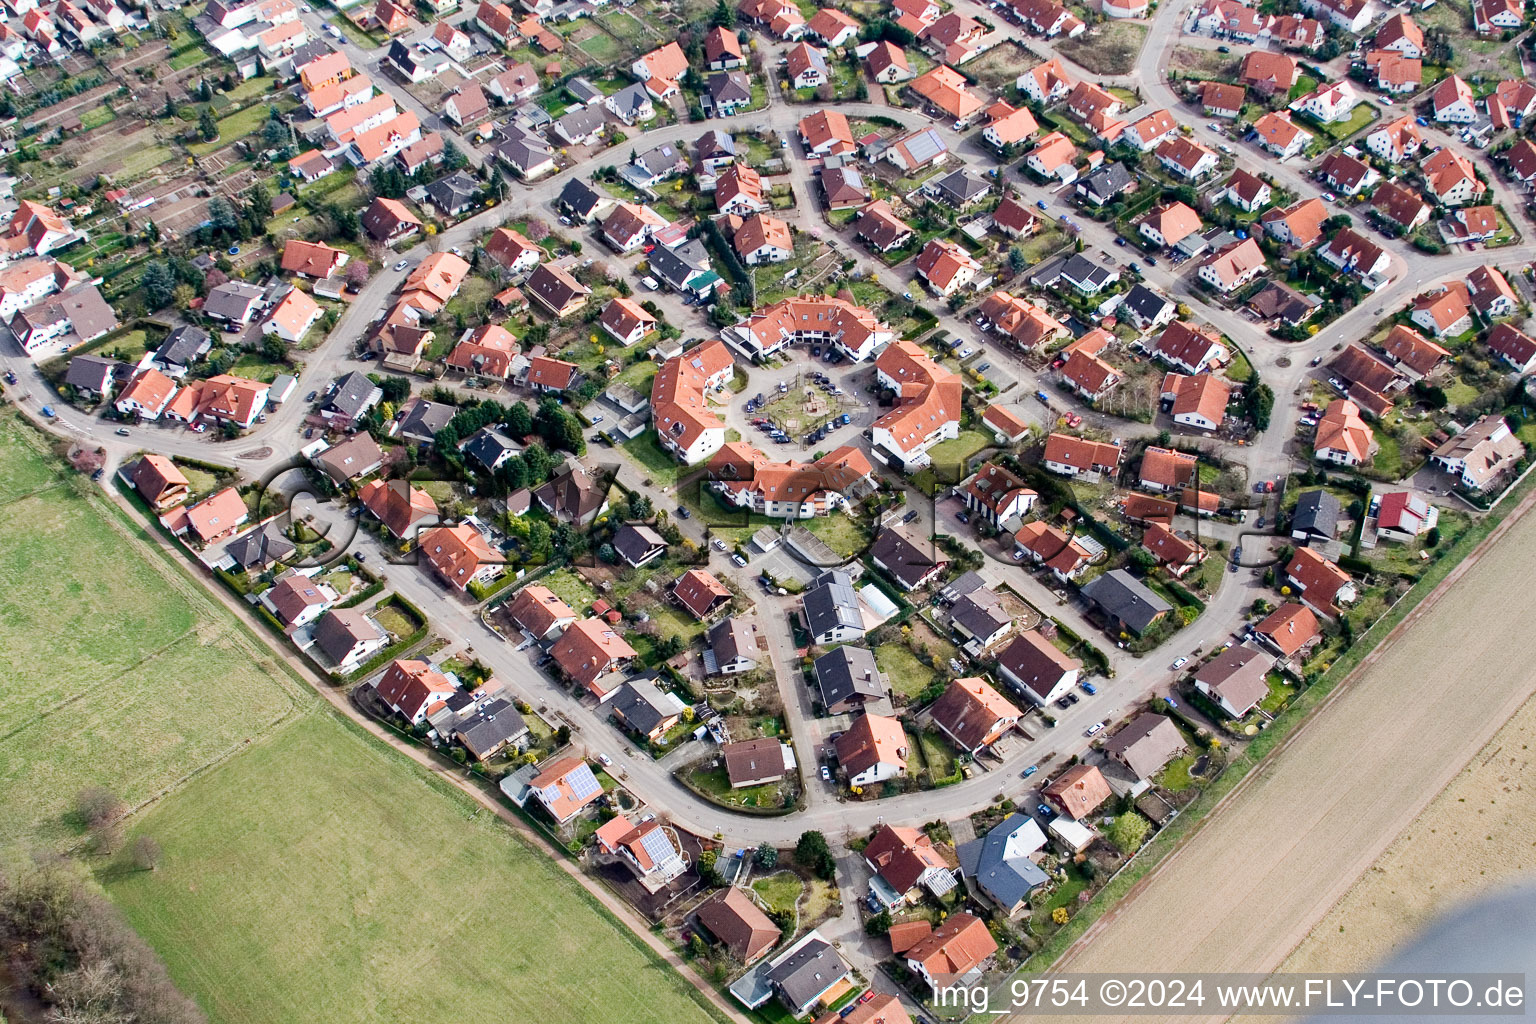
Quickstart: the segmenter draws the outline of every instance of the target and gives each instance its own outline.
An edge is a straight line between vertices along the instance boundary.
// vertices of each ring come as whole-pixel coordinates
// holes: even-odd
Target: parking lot
[[[751,386],[723,411],[726,424],[740,432],[743,441],[775,453],[776,458],[803,457],[804,453],[827,451],[855,442],[880,414],[870,391],[874,386],[875,369],[868,364],[831,363],[813,356],[810,347],[798,346],[789,350],[790,364],[776,369],[753,369]]]

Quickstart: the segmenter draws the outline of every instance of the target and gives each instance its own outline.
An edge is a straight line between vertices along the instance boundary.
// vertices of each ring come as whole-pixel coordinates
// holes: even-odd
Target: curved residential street
[[[1327,869],[1329,886],[1348,885],[1376,837],[1385,846],[1392,826],[1484,730],[1497,726],[1493,712],[1531,689],[1529,678],[1499,682],[1509,650],[1480,654],[1484,708],[1473,716],[1475,701],[1433,685],[1429,669],[1450,671],[1451,644],[1415,668],[1403,658],[1429,658],[1418,638],[1458,603],[1443,600],[1412,615],[1415,633],[1372,656],[1360,685],[1342,689],[1276,760],[1253,774],[1188,845],[1141,885],[1141,894],[1093,929],[1069,962],[1076,969],[1172,964],[1158,927],[1175,936],[1211,902],[1235,909],[1189,932],[1190,964],[1270,962],[1274,947],[1235,938],[1232,916],[1262,895],[1273,902],[1291,898],[1303,884],[1314,897],[1276,929],[1301,929],[1326,909],[1328,887],[1291,869]],[[534,665],[540,650],[518,651],[484,623],[479,606],[451,594],[414,565],[395,564],[370,533],[359,533],[356,545],[387,577],[388,586],[427,612],[433,633],[475,656],[523,698],[572,724],[577,747],[613,758],[615,774],[657,813],[734,848],[791,844],[804,829],[823,830],[841,857],[844,913],[827,927],[866,974],[874,963],[854,907],[865,871],[847,843],[883,822],[958,821],[1005,795],[1031,806],[1035,789],[1019,776],[1031,764],[1060,763],[1089,749],[1088,727],[1117,720],[1173,684],[1172,660],[1225,643],[1257,596],[1267,595],[1258,569],[1223,573],[1220,588],[1197,620],[1143,658],[1119,649],[1088,623],[1080,608],[1013,561],[989,555],[981,572],[991,585],[1006,585],[1106,650],[1113,676],[1030,742],[1014,742],[1004,761],[979,764],[975,777],[942,789],[870,801],[848,801],[816,774],[829,739],[845,722],[814,717],[788,621],[798,601],[761,593],[752,568],[740,568],[706,543],[706,523],[675,518],[683,533],[709,551],[710,568],[751,595],[805,781],[805,808],[780,818],[738,814],[698,797],[675,780],[672,769],[698,752],[695,744],[658,761],[630,745],[603,709],[590,707]],[[586,162],[530,184],[512,183],[509,199],[385,260],[321,344],[304,354],[293,397],[240,439],[226,442],[176,426],[141,425],[119,438],[110,424],[56,401],[57,419],[42,417],[50,387],[29,359],[11,351],[0,356],[0,366],[22,379],[6,393],[44,431],[103,447],[110,475],[122,461],[143,449],[228,466],[248,480],[262,480],[294,458],[309,407],[302,396],[349,370],[376,368],[356,358],[358,344],[407,274],[390,268],[399,259],[414,265],[437,248],[468,247],[494,227],[525,215],[553,219],[553,202],[567,182],[591,172]],[[1424,288],[1493,261],[1509,269],[1536,259],[1536,243],[1431,257],[1371,232],[1393,259],[1391,282],[1303,342],[1281,343],[1195,287],[1192,264],[1143,266],[1144,279],[1232,338],[1277,397],[1270,428],[1247,446],[1222,449],[1254,481],[1287,475],[1300,466],[1290,450],[1310,362],[1360,338]],[[1054,414],[1030,398],[1038,386],[1049,390],[1055,403],[1079,409],[1016,355],[919,290],[911,262],[893,269],[866,255],[849,228],[835,229],[820,216],[812,162],[795,141],[786,155],[795,205],[785,218],[839,251],[894,293],[917,293],[947,331],[1018,382],[997,399],[1037,428],[1051,429]],[[1123,76],[1081,76],[1137,89],[1144,102],[1126,120],[1167,107],[1209,146],[1226,139],[1190,113],[1164,79],[1190,0],[1172,0],[1157,12],[1133,72]],[[812,108],[780,97],[771,64],[768,109],[714,120],[631,132],[621,151],[692,141],[707,127],[746,131],[759,125],[789,136]],[[1356,787],[1326,803],[1297,797],[1317,786],[1308,765],[1332,764],[1333,777],[1391,769],[1410,777],[1417,729],[1436,732],[1433,768],[1412,786]],[[997,162],[977,131],[961,133],[912,109],[875,102],[827,104],[851,117],[881,117],[937,131],[967,166],[989,168]],[[1237,167],[1264,172],[1301,197],[1321,191],[1301,162],[1278,162],[1248,143],[1234,144]],[[338,709],[509,818],[483,790],[387,735],[300,664],[300,672]],[[1451,595],[1474,589],[1485,621],[1512,630],[1510,602],[1486,601],[1488,580],[1501,566],[1470,562],[1457,570]],[[618,450],[596,449],[585,462],[615,468],[621,482],[669,510],[678,501]],[[999,171],[1006,186],[1057,217],[1067,210],[1060,190],[1036,186],[1008,167]],[[401,88],[392,92],[480,167],[488,157]],[[1072,211],[1083,248],[1121,259],[1113,228]],[[921,513],[932,532],[970,538],[954,500],[939,499]],[[602,888],[582,879],[614,911],[706,992],[714,993]],[[1380,677],[1392,668],[1415,675],[1410,714],[1382,726],[1398,697]],[[1218,884],[1223,860],[1252,855],[1268,866],[1248,887]],[[1322,837],[1365,830],[1346,865],[1331,862]],[[1494,173],[1496,197],[1532,238],[1522,202]],[[376,69],[383,50],[367,52],[348,42],[339,45],[357,67]],[[711,333],[701,311],[685,310],[684,337]],[[1248,530],[1200,523],[1199,528],[1235,545]],[[1116,420],[1112,428],[1123,437],[1149,436],[1155,426]],[[1457,733],[1432,720],[1454,701]],[[1050,56],[1051,43],[1030,37],[1028,46]],[[1292,830],[1294,844],[1280,842],[1275,825]],[[308,13],[304,19],[318,33],[324,19]],[[1254,817],[1266,805],[1276,814],[1267,823]],[[765,381],[769,371],[746,367],[749,377]],[[959,8],[986,11],[972,0],[957,0]],[[1210,885],[1194,900],[1195,877]],[[1255,853],[1256,836],[1272,836]]]

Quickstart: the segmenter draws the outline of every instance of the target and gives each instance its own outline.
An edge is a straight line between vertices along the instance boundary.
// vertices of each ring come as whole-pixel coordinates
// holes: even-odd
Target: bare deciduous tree
[[[101,786],[91,786],[81,791],[76,798],[76,810],[97,845],[104,851],[115,849],[121,838],[121,827],[120,820],[125,810],[123,803],[115,794]]]
[[[156,869],[162,855],[162,847],[153,837],[146,835],[141,835],[135,839],[131,851],[134,864],[142,870],[152,871]]]

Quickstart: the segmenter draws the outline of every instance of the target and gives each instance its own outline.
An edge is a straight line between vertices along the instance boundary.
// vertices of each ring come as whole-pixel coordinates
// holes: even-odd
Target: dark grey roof
[[[1331,539],[1336,536],[1342,509],[1338,498],[1330,492],[1319,489],[1302,493],[1294,510],[1291,527],[1293,532],[1304,532],[1312,536]]]
[[[1171,610],[1171,606],[1124,569],[1115,569],[1093,580],[1081,589],[1081,593],[1105,612],[1130,627],[1139,634],[1152,624],[1156,617]]]
[[[204,303],[203,310],[207,315],[229,319],[236,319],[246,316],[253,305],[263,297],[264,289],[244,282],[232,281],[216,287],[210,292]]]
[[[548,112],[534,102],[530,101],[515,107],[515,119],[529,129],[539,129],[551,124],[554,120]]]
[[[552,154],[552,148],[541,137],[519,130],[510,133],[508,138],[496,148],[496,155],[510,166],[521,172],[526,172],[550,159]]]
[[[841,626],[862,629],[863,623],[851,577],[841,570],[832,570],[821,575],[802,596],[807,622],[813,637],[822,636]]]
[[[1124,308],[1135,313],[1142,321],[1152,321],[1175,304],[1171,300],[1143,284],[1137,283],[1126,294],[1122,302]]]
[[[1001,598],[990,589],[978,589],[960,598],[951,609],[952,619],[976,637],[987,638],[1012,622],[1004,609]]]
[[[229,542],[225,547],[225,554],[243,568],[250,568],[268,565],[290,557],[296,549],[295,545],[282,535],[284,520],[272,520]]]
[[[1182,735],[1169,717],[1143,712],[1112,736],[1104,745],[1105,752],[1123,762],[1140,779],[1148,778],[1160,770],[1186,745]]]
[[[409,406],[400,422],[398,434],[409,439],[430,441],[450,421],[457,411],[455,407],[418,398]]]
[[[816,658],[813,665],[825,708],[835,707],[851,699],[861,697],[867,700],[876,700],[884,697],[885,693],[876,661],[871,651],[865,648],[843,645]]]
[[[65,377],[65,383],[76,388],[84,388],[98,392],[111,385],[111,379],[118,372],[117,368],[127,366],[117,360],[91,355],[82,355],[71,358]]]
[[[464,453],[479,462],[488,470],[494,469],[506,456],[519,454],[522,449],[510,439],[488,426],[482,429],[464,442],[461,448]]]
[[[695,153],[701,159],[716,157],[735,156],[737,151],[733,136],[728,132],[717,130],[710,130],[698,138],[695,143]]]
[[[633,117],[651,103],[650,97],[644,85],[636,83],[610,96],[608,102],[612,103],[614,109],[622,117]]]
[[[870,550],[871,559],[878,561],[884,570],[909,590],[917,586],[919,581],[942,562],[935,557],[933,543],[898,528],[885,528],[876,538]]]
[[[611,543],[619,555],[632,564],[639,562],[659,548],[664,549],[668,544],[655,530],[645,524],[624,524],[616,532]]]
[[[606,121],[600,110],[592,108],[580,108],[568,111],[555,121],[555,128],[568,138],[574,139],[584,137],[601,128]]]
[[[701,241],[694,239],[679,246],[671,248],[659,246],[650,254],[650,264],[653,273],[675,289],[682,289],[688,281],[698,274],[712,269],[706,249]]]
[[[460,171],[426,185],[427,198],[442,211],[451,212],[458,210],[469,204],[480,190],[480,183],[468,174]]]
[[[1102,203],[1111,200],[1132,183],[1135,179],[1122,163],[1110,163],[1101,167],[1085,177],[1079,184],[1079,190]]]
[[[628,681],[623,684],[612,699],[612,709],[622,716],[627,724],[643,733],[649,733],[668,717],[678,713],[675,708],[676,698],[663,693],[650,680],[641,678]]]
[[[976,571],[968,571],[945,585],[941,592],[942,599],[953,602],[964,596],[987,586],[985,580]]]
[[[579,180],[571,179],[563,188],[557,201],[557,205],[570,211],[583,218],[587,218],[603,199],[595,190]]]
[[[779,992],[784,1001],[796,1009],[806,1006],[828,988],[847,975],[849,969],[830,944],[818,938],[807,942],[792,954],[782,959],[767,971],[767,979]]]
[[[360,371],[352,371],[337,379],[334,392],[325,404],[325,408],[350,418],[355,418],[364,412],[382,397],[381,389],[365,374]]]
[[[575,100],[584,104],[589,104],[604,98],[604,93],[585,79],[581,77],[575,77],[566,82],[566,90]]]
[[[1102,286],[1113,276],[1111,271],[1080,254],[1073,254],[1061,268],[1061,274],[1076,284]]]
[[[686,166],[686,161],[681,150],[673,144],[665,143],[638,155],[634,163],[653,177],[661,177],[675,172],[682,166]]]
[[[414,49],[400,38],[392,40],[387,55],[388,59],[403,71],[410,73],[415,69],[417,62]]]
[[[727,71],[711,75],[706,85],[709,96],[714,103],[746,102],[750,101],[752,92],[750,81],[745,74],[738,71]]]
[[[1025,814],[1014,813],[987,833],[984,837],[963,844],[956,849],[962,873],[975,881],[979,888],[1002,907],[1012,908],[1026,898],[1030,892],[1050,881],[1045,872],[1029,859],[1024,849],[1032,845],[1037,849],[1045,843],[1036,821]],[[1035,835],[1039,835],[1039,845],[1035,845]]]
[[[759,657],[760,653],[753,627],[738,616],[728,616],[718,622],[708,630],[708,643],[718,662],[728,662],[738,657],[745,657],[755,660]]]
[[[496,698],[482,705],[473,716],[458,725],[455,732],[460,742],[478,758],[508,743],[512,743],[529,732],[526,722],[511,703],[501,698]]]
[[[313,637],[316,644],[334,663],[342,661],[358,643],[385,638],[386,632],[368,617],[362,609],[333,608],[327,611],[318,621],[313,630]]]
[[[302,69],[306,65],[335,51],[322,39],[315,39],[296,49],[292,55],[292,67],[296,70]]]
[[[989,184],[971,175],[963,168],[959,168],[925,186],[925,191],[948,204],[958,206],[971,202],[990,191]]]

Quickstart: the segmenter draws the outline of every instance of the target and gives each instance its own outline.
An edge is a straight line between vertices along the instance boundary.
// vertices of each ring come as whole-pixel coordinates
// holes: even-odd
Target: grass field
[[[653,431],[649,431],[621,445],[623,451],[635,461],[645,472],[647,478],[657,486],[665,488],[676,484],[680,465],[674,457],[660,446]]]
[[[0,418],[0,646],[9,664],[28,667],[26,686],[8,685],[0,716],[0,788],[12,796],[0,821],[0,847],[16,844],[57,846],[71,842],[81,834],[70,813],[74,795],[88,784],[106,785],[131,806],[140,803],[274,727],[305,700],[301,690],[206,597],[157,561],[137,557],[122,520],[81,497],[14,414]]]
[[[914,697],[931,683],[935,671],[923,664],[908,647],[901,643],[882,644],[874,649],[878,667],[893,691],[908,697]]]
[[[793,910],[804,889],[803,881],[793,872],[788,870],[752,881],[752,887],[770,908],[777,911],[789,911]]]
[[[162,953],[177,984],[197,998],[214,1022],[365,1022],[443,1020],[702,1022],[712,1019],[680,976],[660,967],[632,936],[594,907],[587,892],[493,817],[397,755],[327,713],[305,716],[197,780],[149,814],[139,827],[164,847],[164,860],[156,872],[104,870],[103,881],[136,928]]]

